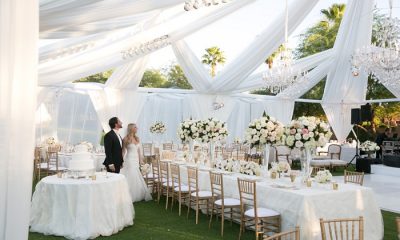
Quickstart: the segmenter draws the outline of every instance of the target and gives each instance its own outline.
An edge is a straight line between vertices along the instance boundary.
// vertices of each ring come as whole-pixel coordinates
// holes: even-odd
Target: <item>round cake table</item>
[[[134,214],[134,210],[126,179],[123,175],[108,173],[106,177],[104,173],[96,173],[96,180],[84,179],[57,178],[56,175],[43,178],[37,185],[32,199],[30,224],[32,232],[37,232],[50,235],[62,236],[71,239],[85,239],[94,238],[100,236],[109,236],[121,230],[125,227],[133,224]]]

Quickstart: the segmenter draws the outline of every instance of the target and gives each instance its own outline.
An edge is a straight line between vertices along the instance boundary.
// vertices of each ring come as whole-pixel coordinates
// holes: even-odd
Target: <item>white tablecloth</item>
[[[77,179],[64,179],[51,176],[42,179],[37,185],[32,199],[30,224],[32,232],[37,232],[49,235],[63,236],[70,239],[83,239],[94,238],[100,236],[109,236],[121,230],[125,227],[133,224],[134,214],[134,210],[127,183],[124,175],[107,173],[108,177],[106,179],[102,173],[97,173],[97,180]]]
[[[103,163],[105,159],[105,154],[103,153],[93,153],[92,156],[95,162],[96,171],[100,171],[100,169],[104,166]],[[58,155],[59,159],[59,163],[61,167],[65,167],[68,168],[69,166],[69,162],[71,159],[71,154],[69,153],[64,153],[60,152]]]
[[[300,188],[297,190],[292,190],[273,187],[275,183],[286,184],[290,184],[290,178],[282,178],[278,180],[273,180],[265,178],[257,177],[260,181],[257,184],[257,200],[259,207],[268,207],[281,213],[282,221],[282,230],[284,231],[292,229],[296,226],[300,226],[301,232],[301,239],[314,240],[321,239],[319,219],[352,218],[363,216],[364,218],[365,240],[378,240],[383,238],[383,222],[381,213],[371,189],[352,184],[339,183],[339,190],[332,190],[332,184],[316,186],[316,183],[311,189],[301,185],[298,177],[296,185]],[[237,177],[252,178],[250,176],[238,174],[232,175],[224,175],[224,191],[225,197],[233,197],[239,199]],[[210,183],[208,171],[199,171],[199,188],[202,190],[210,190]],[[182,165],[181,170],[182,181],[187,184],[187,168]]]

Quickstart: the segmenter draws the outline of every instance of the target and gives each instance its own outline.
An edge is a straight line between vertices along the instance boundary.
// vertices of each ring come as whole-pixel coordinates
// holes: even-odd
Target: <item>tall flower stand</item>
[[[270,149],[270,144],[265,144],[263,150],[263,155],[264,155],[261,162],[262,168],[265,168],[263,169],[268,170],[269,161]]]

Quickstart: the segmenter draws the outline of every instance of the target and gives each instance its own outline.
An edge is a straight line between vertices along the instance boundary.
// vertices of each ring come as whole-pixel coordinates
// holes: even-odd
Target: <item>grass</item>
[[[212,227],[209,230],[208,225],[209,218],[204,214],[200,214],[198,226],[195,223],[195,212],[192,210],[188,220],[186,217],[186,207],[183,207],[182,216],[178,216],[178,209],[176,205],[173,210],[165,210],[165,203],[163,200],[159,203],[152,201],[135,203],[135,221],[134,225],[126,228],[114,235],[107,237],[100,237],[96,239],[124,240],[133,239],[150,240],[155,239],[160,240],[169,239],[174,240],[195,239],[238,239],[239,225],[235,223],[231,225],[229,221],[225,221],[225,227],[224,238],[220,237],[220,221],[216,222],[214,218]],[[382,211],[384,226],[384,240],[393,240],[397,239],[397,231],[395,222],[395,218],[400,215],[392,212]],[[53,240],[64,239],[63,237],[47,236],[37,233],[29,233],[29,240]],[[254,232],[247,230],[241,239],[255,239]],[[343,175],[343,170],[338,169],[332,174],[338,176]]]

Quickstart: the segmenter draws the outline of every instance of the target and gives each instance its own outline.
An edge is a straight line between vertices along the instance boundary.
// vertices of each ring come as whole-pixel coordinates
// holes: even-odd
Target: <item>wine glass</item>
[[[106,178],[107,178],[107,168],[105,167],[101,167],[101,171]]]

